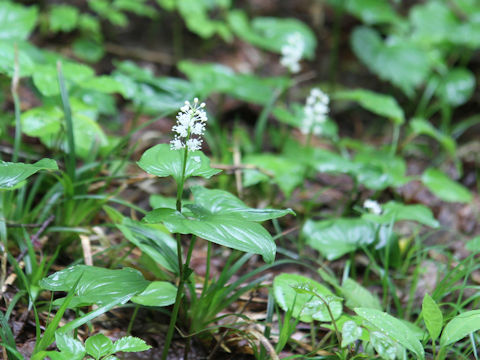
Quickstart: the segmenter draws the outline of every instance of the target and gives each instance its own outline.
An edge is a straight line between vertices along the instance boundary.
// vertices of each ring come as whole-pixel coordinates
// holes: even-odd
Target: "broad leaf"
[[[15,44],[17,44],[18,48],[18,60],[20,76],[30,76],[34,72],[35,66],[34,61],[27,50],[24,42],[16,43],[14,44],[11,40],[4,40],[0,39],[0,73],[8,75],[9,77],[13,77],[14,73],[15,59]]]
[[[176,243],[174,239],[170,235],[163,231],[156,225],[144,224],[127,218],[123,218],[122,224],[117,226],[126,238],[157,263],[173,273],[178,273],[178,261]]]
[[[49,15],[49,27],[52,32],[69,32],[74,30],[77,26],[79,15],[79,11],[76,7],[68,5],[53,5]]]
[[[0,190],[8,190],[21,185],[21,182],[25,180],[32,175],[39,171],[44,170],[58,170],[57,164],[54,160],[50,159],[43,159],[33,164],[18,163],[6,162],[0,161]]]
[[[457,182],[452,180],[443,172],[434,168],[428,168],[422,175],[421,179],[424,185],[436,196],[442,200],[450,202],[457,202],[470,203],[473,197],[470,191],[462,185]]]
[[[328,288],[317,282],[309,278],[295,274],[288,274],[284,273],[274,278],[273,289],[275,300],[280,307],[285,311],[291,312],[292,316],[299,319],[304,322],[312,322],[317,315],[316,320],[331,322],[331,319],[324,303],[317,297],[311,293],[312,291],[325,298],[336,299],[329,304],[334,318],[338,318],[342,312],[342,307],[341,300],[332,293]],[[296,291],[300,287],[308,288],[308,292]]]
[[[46,106],[37,107],[24,112],[21,116],[22,131],[26,134],[33,137],[39,137],[54,134],[58,134],[61,128],[63,117],[64,119],[64,113],[59,107],[51,105],[44,105]]]
[[[439,336],[443,326],[443,316],[441,310],[431,296],[427,293],[423,298],[422,307],[422,315],[428,331],[433,342],[435,342],[438,337]]]
[[[127,299],[143,291],[148,286],[149,282],[143,278],[140,272],[130,268],[126,268],[119,270],[114,270],[91,266],[81,265],[77,265],[55,273],[46,278],[42,279],[39,284],[44,289],[52,291],[62,291],[66,292],[71,291],[73,286],[80,276],[81,277],[75,290],[76,295],[69,304],[70,308],[95,304],[100,305],[109,303],[126,297]],[[58,304],[62,303],[64,298],[55,300],[54,304]]]
[[[151,348],[151,346],[147,345],[145,341],[139,338],[131,336],[125,336],[116,341],[114,345],[112,353],[123,352],[136,352],[145,351]]]
[[[452,106],[459,106],[466,103],[474,93],[476,82],[474,74],[469,70],[465,68],[454,68],[449,71],[440,81],[439,87],[437,88],[437,92],[443,102],[447,103]]]
[[[238,216],[249,221],[260,222],[284,216],[288,214],[295,214],[291,209],[281,210],[265,208],[263,209],[258,209],[249,207],[234,195],[226,191],[220,190],[213,190],[198,186],[191,188],[195,199],[195,204],[199,205],[203,207],[213,214],[230,214],[234,216]]]
[[[440,346],[444,347],[451,344],[456,342],[474,332],[480,330],[480,310],[471,310],[458,315],[448,322],[443,331],[440,340]]]
[[[54,65],[36,65],[33,77],[33,82],[42,95],[47,96],[52,96],[59,95],[60,91],[58,83],[58,76],[57,67]],[[89,67],[82,64],[70,62],[66,62],[62,64],[62,72],[68,89],[77,83],[93,77],[95,72]]]
[[[380,302],[377,296],[373,295],[372,293],[355,281],[349,278],[347,278],[343,283],[341,287],[341,291],[346,301],[345,305],[351,309],[358,307],[371,308],[379,310],[383,310],[382,309]]]
[[[411,331],[403,322],[388,314],[375,309],[367,308],[358,308],[354,309],[357,314],[376,327],[382,333],[400,344],[414,353],[418,358],[423,359],[425,358],[424,349],[420,342]]]
[[[89,337],[85,342],[85,348],[88,354],[96,359],[100,359],[102,357],[109,355],[113,353],[113,342],[107,337],[100,333]]]
[[[345,3],[345,7],[349,12],[358,17],[366,24],[397,23],[401,20],[400,16],[393,10],[391,5],[388,0],[346,0]]]
[[[325,257],[329,260],[334,260],[339,258],[345,254],[352,252],[363,246],[371,244],[375,241],[375,228],[370,222],[360,219],[339,218],[331,220],[317,221],[308,220],[303,227],[302,232],[306,238],[307,244],[320,252]]]
[[[169,77],[155,77],[151,70],[141,68],[130,61],[116,62],[116,69],[111,76],[119,83],[123,85],[123,96],[133,101],[138,111],[156,116],[160,113],[177,111],[180,107],[184,105],[185,100],[195,98],[195,90],[191,83],[182,79]]]
[[[391,201],[382,206],[382,214],[378,215],[368,213],[361,216],[368,220],[383,224],[389,223],[393,221],[406,221],[404,220],[414,221],[433,228],[437,228],[441,225],[434,217],[431,209],[421,204],[411,205],[407,205],[399,202]]]
[[[389,81],[403,90],[407,96],[413,96],[414,90],[419,85],[424,82],[430,71],[430,59],[428,53],[423,49],[413,43],[410,43],[404,39],[385,43],[378,32],[368,27],[359,27],[354,30],[351,40],[353,49],[358,58],[374,73],[378,75],[381,79]]]
[[[377,331],[372,331],[370,334],[370,340],[375,350],[380,356],[382,359],[389,360],[393,360],[397,359],[397,344],[393,340],[382,333]]]
[[[252,74],[246,74],[236,73],[230,68],[224,65],[212,63],[200,64],[189,61],[183,61],[178,64],[179,70],[186,74],[195,86],[196,91],[201,97],[206,98],[212,93],[219,93],[226,94],[244,101],[251,102],[257,104],[264,105],[271,101],[272,93],[281,89],[285,89],[290,83],[290,79],[283,77],[275,77],[261,78]]]
[[[377,93],[363,89],[358,89],[354,90],[335,92],[335,99],[342,100],[349,100],[357,102],[366,109],[376,114],[387,118],[395,123],[400,125],[404,123],[405,117],[403,110],[398,104],[394,97]]]
[[[131,301],[135,303],[147,306],[155,306],[159,307],[166,306],[173,304],[175,300],[177,292],[177,288],[172,284],[168,282],[160,281],[155,281],[150,283],[146,289],[141,293],[131,298]]]
[[[0,39],[13,40],[23,40],[27,38],[35,26],[37,18],[37,8],[33,6],[27,7],[8,1],[2,1],[0,4]]]
[[[316,39],[315,35],[307,25],[297,19],[291,18],[284,19],[271,17],[258,17],[253,19],[250,24],[246,13],[241,10],[235,10],[229,12],[228,19],[229,23],[234,33],[242,39],[254,45],[273,52],[281,53],[281,50],[289,35],[293,33],[299,33],[301,36],[305,45],[305,57],[313,60],[316,44]]]
[[[424,119],[418,118],[414,118],[409,124],[414,134],[419,135],[425,135],[429,136],[438,141],[451,156],[455,156],[456,150],[456,144],[452,137],[451,137],[437,129],[430,123]]]
[[[413,32],[412,36],[415,41],[421,43],[428,45],[436,44],[447,41],[449,39],[451,32],[455,31],[458,21],[456,17],[447,4],[437,1],[430,1],[414,6],[411,10],[409,15],[410,21],[413,27]]]
[[[362,328],[355,323],[355,321],[349,320],[344,323],[341,329],[342,337],[342,341],[341,345],[343,348],[359,339],[362,335]]]
[[[198,205],[185,205],[191,212],[185,211],[181,213],[171,209],[156,209],[152,211],[145,216],[144,220],[151,223],[155,223],[162,222],[168,229],[171,233],[193,234],[206,240],[225,246],[246,252],[258,254],[262,255],[265,261],[269,263],[273,262],[275,257],[276,246],[271,236],[260,224],[243,219],[233,214],[213,213]]]
[[[277,184],[287,197],[290,196],[294,189],[303,183],[306,171],[305,167],[301,162],[275,154],[262,153],[262,154],[251,155],[244,158],[243,161],[246,164],[255,166],[259,168],[259,170],[253,169],[246,169],[244,172],[244,176],[243,180],[246,187],[254,185],[260,182],[268,181],[272,178],[266,174],[270,173],[273,177],[273,182]],[[264,172],[260,171],[261,168]]]
[[[73,338],[69,335],[55,332],[55,339],[57,348],[64,354],[69,355],[70,359],[83,359],[86,351],[84,346],[80,341]]]
[[[160,144],[151,148],[144,152],[140,160],[137,164],[148,173],[156,176],[163,177],[172,176],[178,184],[181,181],[182,175],[184,155],[184,149],[178,150],[171,150],[169,144]],[[205,178],[209,178],[221,171],[210,167],[210,159],[200,151],[196,151],[194,152],[188,152],[187,161],[185,169],[185,179],[194,176],[200,176]]]

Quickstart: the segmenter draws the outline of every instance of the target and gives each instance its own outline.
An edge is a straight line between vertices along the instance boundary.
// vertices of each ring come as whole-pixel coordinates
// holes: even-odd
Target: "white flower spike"
[[[313,88],[310,93],[306,101],[306,104],[304,108],[304,116],[302,124],[300,129],[303,134],[307,134],[311,133],[314,135],[320,135],[322,131],[322,124],[326,121],[329,110],[329,97],[323,92],[317,88]]]
[[[299,63],[302,57],[305,50],[305,45],[304,40],[301,34],[297,32],[291,34],[286,38],[286,42],[281,49],[282,57],[280,61],[280,64],[285,67],[288,68],[291,73],[298,73],[301,69]]]
[[[189,101],[185,101],[185,105],[180,108],[181,111],[176,116],[177,121],[175,126],[171,129],[176,133],[174,138],[170,143],[171,150],[178,150],[187,147],[188,151],[195,151],[200,150],[203,140],[200,138],[192,138],[193,135],[200,137],[204,134],[206,123],[208,119],[205,110],[203,110],[205,103],[199,103],[198,98],[195,98],[192,105]]]
[[[370,199],[366,199],[363,205],[364,208],[368,210],[372,213],[376,215],[380,215],[382,213],[382,209],[380,204],[376,201]]]

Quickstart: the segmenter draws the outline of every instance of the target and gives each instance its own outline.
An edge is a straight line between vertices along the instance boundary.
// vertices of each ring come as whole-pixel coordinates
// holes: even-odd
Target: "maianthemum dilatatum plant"
[[[145,171],[159,177],[172,176],[177,184],[176,206],[171,208],[157,208],[145,215],[144,221],[150,223],[162,223],[172,233],[176,234],[178,270],[178,288],[162,355],[162,359],[166,359],[182,302],[185,285],[190,281],[193,271],[189,266],[196,239],[199,237],[211,242],[248,253],[260,254],[266,262],[273,263],[277,247],[270,234],[258,222],[280,217],[293,212],[289,210],[259,209],[250,208],[232,194],[221,190],[211,190],[200,187],[191,188],[195,200],[184,205],[183,196],[187,178],[196,176],[208,179],[221,171],[210,167],[210,159],[200,150],[207,120],[206,106],[195,98],[192,104],[187,100],[176,117],[177,122],[172,129],[176,135],[170,144],[159,144],[147,150],[142,156],[138,164]],[[184,258],[181,234],[190,235],[187,253]],[[192,290],[190,296],[197,296]],[[209,255],[206,262],[210,261]]]

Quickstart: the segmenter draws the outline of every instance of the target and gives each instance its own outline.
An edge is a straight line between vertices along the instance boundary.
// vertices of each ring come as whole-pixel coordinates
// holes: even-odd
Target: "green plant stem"
[[[173,310],[171,316],[166,338],[161,358],[163,360],[167,360],[168,352],[172,340],[179,311],[182,300],[183,290],[187,277],[188,271],[187,271],[193,249],[193,246],[195,242],[195,238],[193,238],[190,244],[185,264],[183,264],[181,238],[181,234],[177,233],[176,237],[177,245],[177,251],[179,271],[179,282]],[[176,210],[181,213],[182,210],[182,198],[185,179],[186,165],[188,157],[188,148],[185,146],[182,168],[182,175],[180,180],[177,184],[177,189]]]
[[[394,124],[393,127],[392,139],[391,148],[391,154],[393,157],[396,153],[398,146],[400,131],[400,125],[398,124]]]
[[[131,329],[132,331],[133,324],[136,318],[140,305],[138,304],[137,303],[134,309],[133,313],[129,322],[126,333],[129,335],[131,334]]]

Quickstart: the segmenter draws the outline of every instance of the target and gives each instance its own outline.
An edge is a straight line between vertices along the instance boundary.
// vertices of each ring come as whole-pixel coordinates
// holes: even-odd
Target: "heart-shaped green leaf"
[[[363,246],[373,243],[375,239],[375,228],[372,223],[359,219],[340,218],[315,222],[317,221],[308,220],[303,227],[302,232],[306,238],[307,244],[320,252],[325,257],[329,260],[334,260]]]
[[[85,342],[85,348],[88,354],[96,359],[100,359],[102,357],[112,354],[113,348],[113,342],[107,337],[100,333],[89,337]]]
[[[159,307],[166,306],[173,304],[175,301],[177,289],[174,285],[168,282],[160,281],[155,281],[150,283],[146,289],[141,293],[131,298],[131,301],[135,303],[147,306],[155,306]]]
[[[151,223],[155,223],[162,222],[172,233],[193,234],[206,240],[232,248],[246,252],[258,254],[262,255],[265,261],[269,263],[273,262],[275,257],[276,246],[270,234],[258,223],[245,220],[238,216],[232,214],[212,213],[206,209],[198,205],[185,205],[192,212],[186,211],[181,213],[171,209],[156,209],[152,211],[145,216],[144,220]]]
[[[428,168],[422,175],[421,179],[424,185],[436,196],[442,200],[450,202],[457,202],[470,203],[473,197],[470,191],[462,185],[457,182],[450,179],[446,174],[439,170],[434,168]]]
[[[403,322],[388,314],[378,310],[370,308],[355,308],[355,312],[369,323],[373,324],[380,332],[392,339],[411,351],[420,359],[424,359],[425,357],[424,349],[420,342],[411,331]]]
[[[141,292],[148,286],[149,282],[143,278],[142,274],[138,271],[130,268],[126,268],[119,270],[114,270],[91,266],[81,265],[77,265],[55,273],[46,278],[42,279],[39,284],[44,289],[55,291],[70,292],[80,276],[80,280],[74,290],[76,295],[69,304],[70,308],[95,304],[100,305],[108,303],[125,297],[129,298]],[[54,304],[57,305],[63,302],[64,298],[56,299]]]
[[[37,18],[37,8],[33,6],[27,7],[8,1],[2,1],[0,4],[0,39],[11,40],[24,40],[28,37],[35,26]]]
[[[171,150],[169,144],[160,144],[151,148],[144,152],[140,160],[137,164],[148,173],[156,176],[163,177],[172,176],[178,184],[181,180],[184,155],[184,149],[176,150]],[[210,159],[200,151],[188,152],[185,173],[185,179],[194,176],[200,176],[205,178],[209,178],[221,171],[210,167]]]
[[[6,190],[14,188],[19,185],[21,185],[21,182],[37,172],[43,170],[58,170],[57,164],[54,160],[50,159],[43,159],[33,164],[18,163],[6,162],[0,161],[0,190]]]
[[[295,214],[291,209],[281,210],[265,208],[263,209],[258,209],[249,207],[234,195],[226,191],[220,190],[213,190],[198,186],[191,188],[195,199],[195,204],[199,205],[203,207],[213,214],[230,214],[234,216],[238,216],[245,220],[249,221],[260,222],[284,216],[288,214]]]
[[[328,288],[317,282],[309,278],[300,275],[284,273],[274,278],[273,287],[275,300],[280,307],[285,311],[291,312],[292,316],[306,322],[312,322],[314,319],[317,320],[329,322],[332,320],[325,305],[314,293],[316,293],[323,298],[336,299],[329,302],[330,309],[335,319],[341,315],[342,311],[341,299],[335,296]],[[301,288],[309,289],[301,292]]]
[[[354,90],[335,92],[335,99],[342,100],[348,100],[357,102],[364,108],[380,116],[386,117],[395,123],[400,125],[404,123],[405,117],[403,110],[394,98],[390,96],[373,92],[365,89],[358,89]]]

